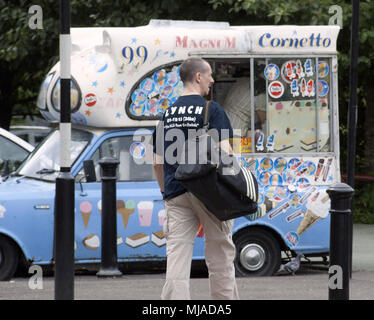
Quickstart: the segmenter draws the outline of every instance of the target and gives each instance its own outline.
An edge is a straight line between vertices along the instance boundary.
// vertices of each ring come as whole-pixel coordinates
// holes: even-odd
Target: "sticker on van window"
[[[164,98],[168,98],[172,96],[173,94],[173,90],[172,86],[168,85],[170,86],[166,86],[162,88],[160,92],[160,96]]]
[[[312,77],[314,73],[313,70],[313,66],[312,61],[311,59],[307,59],[304,64],[304,68],[306,76],[307,77]]]
[[[140,142],[135,142],[131,144],[130,149],[130,154],[134,157],[132,158],[140,159],[144,157],[145,155],[146,149],[144,145]]]
[[[169,99],[166,98],[162,99],[158,102],[157,109],[158,112],[164,113],[167,108],[168,108],[170,104],[171,106],[171,101]]]
[[[307,82],[307,96],[310,97],[314,97],[315,95],[315,88],[314,81],[315,80],[311,79]]]
[[[275,80],[279,77],[280,73],[279,67],[275,64],[269,64],[265,67],[264,72],[265,78],[271,81]]]
[[[168,74],[167,85],[173,86],[173,87],[177,85],[179,80],[179,76],[178,71],[173,71],[169,73]]]
[[[148,112],[152,114],[156,114],[158,113],[157,108],[158,100],[155,98],[150,99],[147,103],[147,108]]]
[[[133,103],[132,103],[130,107],[130,111],[132,114],[136,116],[140,116],[144,114],[145,112],[145,107],[144,103],[143,105],[137,105]]]
[[[154,90],[155,86],[155,85],[154,81],[150,78],[145,78],[140,84],[140,89],[146,93],[148,94],[152,92]]]
[[[287,167],[287,162],[284,158],[280,157],[275,160],[274,165],[275,170],[279,173],[283,173],[283,172]]]
[[[147,96],[145,92],[139,89],[138,89],[134,91],[131,97],[132,100],[135,105],[140,105],[145,103],[147,99]]]
[[[297,78],[296,80],[295,78],[292,82],[290,87],[292,96],[295,97],[299,96],[299,86]]]
[[[260,167],[264,172],[268,172],[272,170],[273,168],[273,161],[269,158],[263,158],[260,163]]]
[[[296,74],[299,77],[297,78],[301,78],[305,76],[304,70],[303,69],[302,64],[300,60],[298,60],[297,59],[295,68]]]
[[[319,84],[318,91],[319,97],[324,97],[328,94],[329,90],[329,86],[327,82],[323,80],[319,80],[318,82]]]
[[[318,64],[318,77],[320,78],[324,78],[328,75],[329,71],[329,67],[327,62],[325,61],[320,61]]]
[[[274,81],[270,83],[268,87],[268,92],[271,97],[275,99],[279,98],[283,95],[284,91],[284,87],[282,83],[279,81]]]
[[[156,84],[160,87],[162,87],[166,84],[167,80],[167,74],[165,70],[161,69],[154,74],[153,79]]]
[[[297,74],[295,72],[296,62],[292,60],[289,60],[284,63],[281,68],[281,74],[282,78],[285,82],[289,84],[291,83],[293,79],[297,79],[299,78]]]
[[[301,78],[300,85],[300,91],[302,95],[302,97],[308,96],[307,95],[307,91],[306,82],[304,78],[302,80]]]

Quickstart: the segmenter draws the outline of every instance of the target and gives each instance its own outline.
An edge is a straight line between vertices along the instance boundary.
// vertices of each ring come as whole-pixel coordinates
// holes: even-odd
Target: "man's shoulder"
[[[224,112],[224,110],[222,106],[217,102],[213,100],[210,100],[211,103],[210,106],[212,109],[213,110],[217,112]]]
[[[178,99],[170,106],[181,106],[187,104],[200,104],[200,105],[206,101],[202,96],[196,95],[186,95],[184,96],[179,96]]]

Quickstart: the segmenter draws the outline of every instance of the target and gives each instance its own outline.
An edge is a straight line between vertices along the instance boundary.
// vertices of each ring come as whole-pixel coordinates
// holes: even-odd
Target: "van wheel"
[[[7,281],[11,279],[15,272],[17,268],[18,260],[18,252],[17,248],[11,241],[4,237],[0,235],[0,281]]]
[[[241,277],[256,276],[270,276],[279,269],[281,262],[281,252],[279,244],[272,234],[262,229],[252,229],[250,228],[234,237],[234,242],[236,246],[236,250],[235,267],[237,276]]]

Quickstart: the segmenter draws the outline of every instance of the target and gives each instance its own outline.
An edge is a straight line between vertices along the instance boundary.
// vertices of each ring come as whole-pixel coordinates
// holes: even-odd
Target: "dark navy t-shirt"
[[[203,127],[203,122],[206,100],[199,95],[189,95],[179,97],[174,104],[166,109],[163,119],[155,132],[154,139],[154,152],[164,157],[164,171],[165,199],[171,199],[186,192],[186,189],[182,186],[180,182],[175,179],[175,173],[178,167],[178,163],[176,162],[178,145],[181,146],[188,137],[188,130],[196,130]],[[216,129],[218,141],[233,137],[233,133],[229,119],[220,105],[212,100],[210,105],[209,114],[209,129]]]

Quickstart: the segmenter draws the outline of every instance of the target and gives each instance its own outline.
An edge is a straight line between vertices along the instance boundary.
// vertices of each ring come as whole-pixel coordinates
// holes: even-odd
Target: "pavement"
[[[328,300],[328,284],[329,276],[327,268],[317,268],[310,265],[303,265],[294,276],[289,276],[246,278],[237,278],[239,294],[242,300]],[[76,275],[74,285],[74,300],[145,300],[159,300],[166,273],[138,274],[125,274],[120,278],[97,278],[93,273],[86,275]],[[374,225],[356,225],[353,230],[353,255],[352,276],[349,282],[349,300],[374,300]],[[53,276],[44,276],[38,288],[31,289],[33,279],[18,277],[6,282],[0,282],[0,300],[54,300],[54,280]],[[195,300],[209,300],[209,282],[204,274],[192,277],[190,282],[191,298]]]

